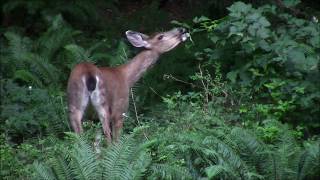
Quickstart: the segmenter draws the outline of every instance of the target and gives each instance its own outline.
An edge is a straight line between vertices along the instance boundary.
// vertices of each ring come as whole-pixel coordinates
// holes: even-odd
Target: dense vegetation
[[[254,1],[237,2],[231,1],[165,1],[161,0],[147,1],[113,1],[99,0],[94,3],[84,0],[72,1],[13,0],[1,3],[2,19],[0,31],[1,85],[0,147],[1,179],[318,179],[320,175],[320,45],[319,3],[311,1],[302,2],[298,0]],[[101,137],[101,127],[94,112],[89,111],[84,121],[85,133],[80,136],[73,134],[68,122],[65,93],[67,78],[73,66],[81,61],[92,62],[100,66],[115,66],[130,60],[138,51],[128,45],[122,34],[129,29],[148,33],[168,29],[173,26],[182,26],[187,28],[191,35],[190,40],[162,57],[158,64],[144,76],[132,90],[130,106],[124,125],[123,135],[120,141],[108,146]]]

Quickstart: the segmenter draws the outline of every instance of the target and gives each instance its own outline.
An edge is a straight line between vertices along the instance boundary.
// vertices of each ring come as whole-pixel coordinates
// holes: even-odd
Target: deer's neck
[[[134,57],[131,61],[126,64],[123,65],[123,71],[125,75],[127,81],[130,87],[132,87],[136,81],[137,82],[140,79],[144,72],[154,65],[155,63],[158,59],[160,55],[158,54],[160,53],[150,50],[144,50]]]

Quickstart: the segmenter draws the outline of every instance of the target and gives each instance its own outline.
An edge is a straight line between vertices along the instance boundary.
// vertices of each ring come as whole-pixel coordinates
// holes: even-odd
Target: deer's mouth
[[[185,32],[181,34],[180,37],[180,38],[182,42],[187,40],[190,36],[190,34],[186,32]]]

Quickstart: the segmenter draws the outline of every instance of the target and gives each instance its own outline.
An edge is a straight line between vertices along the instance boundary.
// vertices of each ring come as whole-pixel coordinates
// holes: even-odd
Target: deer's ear
[[[141,33],[128,30],[127,32],[126,30],[126,34],[127,38],[132,45],[136,47],[141,47],[150,48],[150,44],[145,40],[149,37],[146,35]]]

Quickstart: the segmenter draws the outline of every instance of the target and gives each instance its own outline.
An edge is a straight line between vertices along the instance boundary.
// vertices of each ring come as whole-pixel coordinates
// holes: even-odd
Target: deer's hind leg
[[[97,79],[97,88],[90,94],[91,101],[97,113],[102,124],[104,134],[108,143],[111,143],[111,138],[110,121],[110,117],[109,106],[107,103],[107,101],[105,93],[106,93],[104,89],[99,85],[99,79]]]
[[[116,141],[116,143],[119,139],[123,125],[123,116],[125,115],[118,113],[120,114],[116,114],[113,119],[112,126],[112,130],[114,141]]]
[[[79,134],[83,132],[82,123],[82,118],[83,116],[89,101],[89,93],[86,87],[78,84],[78,85],[74,83],[75,84],[69,84],[68,89],[68,103],[69,117],[71,125],[74,131]]]

